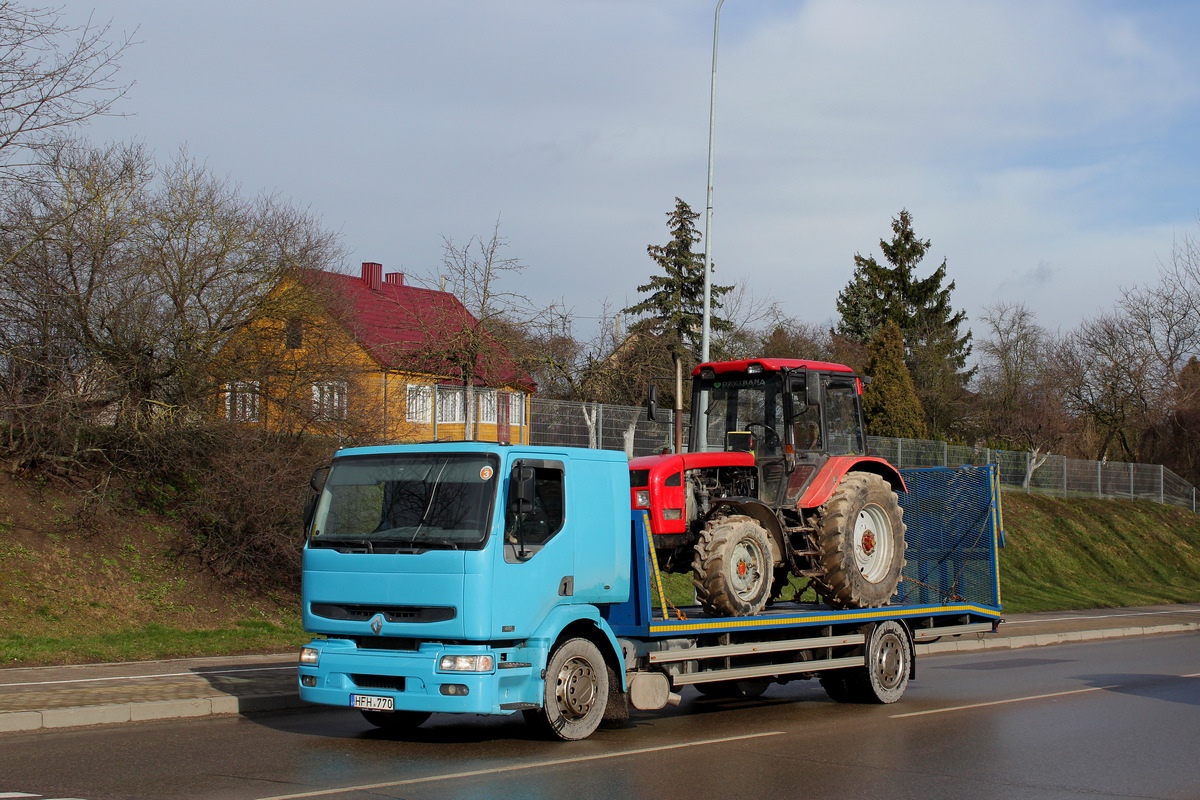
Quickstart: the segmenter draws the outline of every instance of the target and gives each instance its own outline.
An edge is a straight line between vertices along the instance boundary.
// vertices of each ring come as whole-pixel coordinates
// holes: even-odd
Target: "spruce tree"
[[[869,359],[866,371],[871,377],[871,384],[863,391],[862,404],[868,432],[872,435],[917,439],[926,437],[926,429],[922,407],[912,378],[904,360],[904,345],[900,330],[894,321],[888,319],[882,325],[868,346]]]
[[[624,313],[649,316],[647,321],[656,332],[671,340],[673,353],[681,357],[686,351],[695,359],[699,359],[703,316],[704,270],[704,254],[693,252],[692,247],[702,238],[694,224],[699,215],[677,196],[675,209],[667,214],[671,240],[665,245],[650,245],[646,250],[664,274],[651,276],[649,282],[636,288],[639,293],[651,293],[639,303],[625,309]],[[715,313],[721,308],[720,297],[731,290],[733,286],[720,286],[711,284],[710,331],[715,332],[732,330],[732,325]]]
[[[934,434],[951,435],[964,414],[966,385],[975,370],[965,368],[971,349],[971,331],[960,331],[966,321],[966,312],[952,310],[950,296],[956,285],[952,280],[946,285],[947,265],[945,260],[926,278],[917,278],[916,269],[930,248],[930,240],[920,240],[913,231],[911,214],[904,208],[892,221],[892,241],[879,240],[885,263],[881,264],[872,257],[854,254],[855,269],[851,280],[836,299],[839,313],[838,333],[864,344],[869,343],[888,319],[896,324],[903,338],[905,362],[916,386],[924,410],[927,426]]]

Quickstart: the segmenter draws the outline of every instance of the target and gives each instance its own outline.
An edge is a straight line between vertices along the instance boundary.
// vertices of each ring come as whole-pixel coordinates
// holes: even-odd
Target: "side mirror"
[[[656,384],[650,383],[648,386],[648,391],[646,407],[648,421],[657,421],[658,392]]]
[[[531,467],[525,466],[515,466],[511,474],[512,486],[510,490],[516,501],[515,511],[520,514],[525,514],[533,511],[536,492],[535,470]]]
[[[306,539],[311,529],[317,504],[329,467],[325,466],[314,470],[310,478],[309,489],[305,504],[303,517],[304,521],[304,530]]]
[[[805,386],[805,399],[807,406],[815,408],[820,407],[821,403],[821,382],[819,377],[813,376],[811,380],[807,380]]]

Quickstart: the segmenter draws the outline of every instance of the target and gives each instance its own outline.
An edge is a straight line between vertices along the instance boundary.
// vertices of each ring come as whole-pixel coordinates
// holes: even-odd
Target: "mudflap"
[[[609,685],[608,700],[603,717],[603,721],[623,722],[629,720],[629,707],[627,695],[621,688],[622,682],[611,666],[607,666],[609,677],[608,687]]]

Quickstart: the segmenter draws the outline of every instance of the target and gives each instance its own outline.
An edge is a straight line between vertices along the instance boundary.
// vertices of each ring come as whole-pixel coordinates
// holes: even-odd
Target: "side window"
[[[851,455],[865,453],[861,427],[859,422],[856,385],[852,382],[841,380],[830,380],[826,386],[826,425],[828,433],[829,455]]]
[[[793,409],[804,408],[803,412],[793,415],[792,423],[795,448],[800,451],[819,451],[823,448],[821,434],[819,408],[814,406],[805,406],[805,396],[803,392],[793,393]]]
[[[534,461],[524,460],[514,465],[514,471],[519,467],[532,467],[534,471],[534,496],[531,510],[520,512],[517,497],[517,482],[510,478],[505,517],[505,560],[511,563],[527,561],[538,553],[552,537],[563,528],[565,514],[564,466],[559,462]]]

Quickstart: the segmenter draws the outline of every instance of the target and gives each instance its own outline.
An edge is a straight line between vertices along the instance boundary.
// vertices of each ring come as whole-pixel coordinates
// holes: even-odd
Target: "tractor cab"
[[[752,452],[759,475],[758,499],[772,507],[794,507],[808,482],[828,457],[866,455],[859,395],[861,383],[848,366],[827,363],[786,359],[758,359],[701,364],[693,373],[692,421],[688,452]]]

